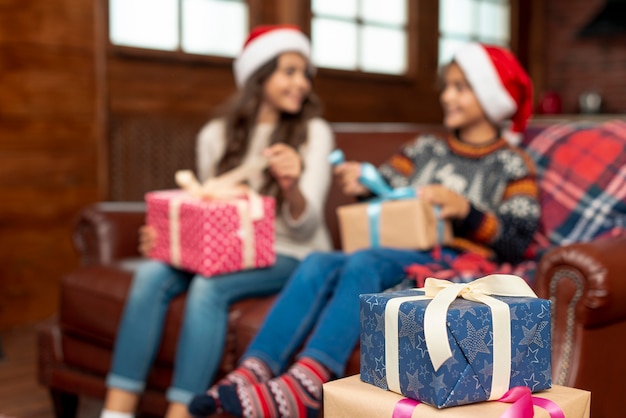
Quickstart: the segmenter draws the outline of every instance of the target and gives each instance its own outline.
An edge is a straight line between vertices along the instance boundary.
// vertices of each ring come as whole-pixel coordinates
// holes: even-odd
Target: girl
[[[148,261],[137,270],[119,328],[112,365],[107,381],[108,390],[101,418],[132,417],[152,362],[157,352],[169,303],[176,296],[187,291],[187,300],[175,359],[173,382],[166,395],[170,403],[166,417],[188,417],[187,405],[193,395],[205,391],[215,375],[224,348],[229,305],[238,299],[275,293],[282,287],[301,259],[312,250],[325,251],[331,248],[323,217],[323,209],[331,178],[331,171],[326,159],[334,144],[333,135],[327,123],[318,117],[320,110],[319,102],[312,90],[309,40],[296,26],[260,26],[251,32],[241,53],[234,62],[234,73],[238,91],[225,108],[222,116],[211,121],[200,131],[197,143],[197,157],[199,176],[202,181],[257,159],[261,154],[269,163],[268,170],[249,179],[249,185],[261,193],[275,196],[277,201],[276,234],[277,261],[271,268],[250,270],[208,278],[182,271],[158,261]],[[155,231],[144,226],[140,232],[140,251],[148,255],[154,241]]]
[[[392,187],[412,186],[419,188],[419,196],[441,207],[441,216],[452,220],[456,239],[442,251],[444,258],[453,259],[464,252],[477,252],[510,262],[520,261],[538,222],[539,208],[533,167],[528,157],[518,148],[506,142],[502,123],[512,119],[512,132],[520,134],[524,128],[532,107],[532,87],[528,77],[513,55],[505,49],[470,43],[456,54],[452,63],[444,69],[441,102],[444,112],[444,124],[451,132],[444,140],[424,135],[403,148],[379,169],[382,175]],[[301,263],[280,295],[256,337],[247,350],[239,367],[206,394],[197,396],[189,406],[193,415],[207,415],[222,409],[235,416],[254,417],[311,417],[316,415],[320,404],[323,383],[334,377],[342,376],[347,361],[359,338],[359,294],[379,292],[399,284],[405,276],[404,270],[408,265],[437,263],[439,259],[433,252],[378,248],[351,253],[315,253]],[[347,195],[364,196],[370,193],[359,183],[360,163],[348,162],[336,167],[336,173]],[[295,351],[303,345],[295,363],[284,372]],[[237,376],[253,376],[254,379],[242,379]]]

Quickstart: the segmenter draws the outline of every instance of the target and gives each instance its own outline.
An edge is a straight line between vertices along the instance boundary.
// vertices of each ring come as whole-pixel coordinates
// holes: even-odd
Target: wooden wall
[[[149,141],[154,136],[150,128],[159,129],[158,121],[169,126],[189,121],[180,141],[192,141],[196,129],[234,89],[229,60],[174,60],[158,55],[137,55],[106,47],[106,0],[0,0],[0,329],[42,320],[57,312],[59,278],[78,264],[70,238],[72,218],[87,203],[116,196],[140,196],[141,188],[112,188],[116,175],[128,183],[138,181],[115,169],[123,164],[140,167],[148,158],[139,158],[127,149],[112,146],[141,131]],[[414,71],[409,78],[399,79],[372,76],[352,77],[341,72],[320,70],[314,85],[325,104],[327,120],[340,122],[369,121],[438,123],[441,117],[435,84],[437,0],[419,0],[411,16],[419,30],[412,33],[417,45],[411,55]],[[251,0],[251,23],[306,22],[309,2],[288,0]],[[541,42],[529,45],[525,38],[518,43],[527,63],[539,74],[544,70],[532,57]],[[190,153],[181,153],[180,161],[190,161]],[[533,0],[531,4],[542,4],[541,0]],[[156,154],[145,149],[150,158]]]
[[[41,319],[56,311],[59,276],[76,263],[68,231],[77,208],[100,197],[98,178],[99,150],[97,88],[94,68],[94,9],[91,1],[53,0],[40,1],[2,0],[0,7],[0,329]]]

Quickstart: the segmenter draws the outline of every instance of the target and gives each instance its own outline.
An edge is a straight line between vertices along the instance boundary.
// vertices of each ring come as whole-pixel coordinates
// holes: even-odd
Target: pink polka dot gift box
[[[237,197],[221,198],[204,198],[195,196],[183,190],[165,190],[146,193],[145,197],[147,208],[146,223],[157,231],[157,241],[149,257],[167,262],[174,266],[203,275],[208,277],[248,269],[267,267],[275,264],[274,237],[275,201],[272,197],[246,194]]]

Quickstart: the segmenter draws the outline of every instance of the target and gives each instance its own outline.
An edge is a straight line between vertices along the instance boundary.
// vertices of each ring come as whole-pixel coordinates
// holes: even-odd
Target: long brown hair
[[[257,114],[263,99],[265,81],[273,74],[279,64],[277,56],[256,71],[248,80],[242,89],[233,95],[219,111],[218,115],[226,119],[226,145],[224,154],[218,165],[217,170],[218,175],[236,167],[241,164],[250,143],[250,135],[255,126]],[[321,115],[321,102],[316,94],[312,90],[305,99],[299,112],[294,114],[281,112],[278,121],[270,138],[270,144],[283,143],[291,146],[296,150],[307,141],[307,122],[312,118]],[[264,184],[261,190],[262,194],[269,194],[277,197],[280,203],[282,197],[276,181],[266,169],[264,176]]]

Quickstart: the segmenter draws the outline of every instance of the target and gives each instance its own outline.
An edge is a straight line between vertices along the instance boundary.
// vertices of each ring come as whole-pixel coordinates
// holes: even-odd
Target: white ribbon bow
[[[501,274],[494,274],[466,283],[452,283],[446,280],[427,278],[423,289],[415,289],[425,291],[424,295],[395,298],[388,301],[385,311],[385,328],[387,379],[389,389],[400,394],[399,376],[398,343],[398,313],[401,304],[408,301],[433,299],[426,308],[424,319],[424,331],[427,349],[435,372],[453,355],[448,340],[446,321],[448,308],[457,297],[488,305],[491,311],[493,327],[493,377],[489,400],[498,399],[509,389],[511,368],[511,347],[510,312],[507,304],[488,295],[519,297],[538,297],[520,276]]]

